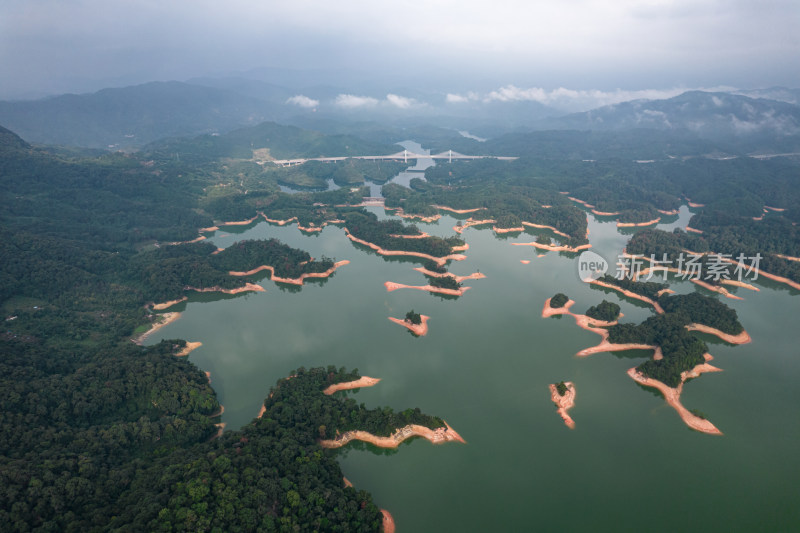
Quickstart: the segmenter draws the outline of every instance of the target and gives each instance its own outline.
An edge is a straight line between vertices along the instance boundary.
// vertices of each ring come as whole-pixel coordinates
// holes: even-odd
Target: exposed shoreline
[[[556,246],[543,244],[534,242],[529,243],[511,243],[511,245],[520,246],[532,246],[536,248],[549,251],[562,252],[572,252],[574,253],[591,248],[593,246],[589,243],[575,247],[563,245]]]
[[[459,261],[466,259],[466,256],[459,254],[452,254],[442,257],[435,257],[424,253],[418,252],[396,251],[386,250],[377,245],[356,237],[354,236],[345,228],[345,234],[350,240],[369,247],[377,252],[378,254],[386,256],[396,256],[401,255],[419,257],[434,261],[437,265],[442,266],[449,260]]]
[[[677,411],[680,417],[687,426],[694,430],[708,434],[717,435],[724,434],[709,421],[694,414],[684,407],[680,401],[683,386],[687,378],[694,378],[705,372],[716,372],[722,370],[707,363],[703,363],[690,370],[682,372],[680,385],[676,388],[669,387],[660,381],[645,376],[638,372],[634,366],[626,372],[634,381],[643,386],[657,389],[664,397],[667,403]]]
[[[716,285],[711,284],[702,280],[696,279],[690,279],[689,281],[710,291],[718,293],[725,297],[732,299],[741,300],[745,299],[729,292],[726,288]]]
[[[690,331],[698,331],[713,335],[726,342],[737,345],[750,343],[752,339],[744,328],[739,334],[735,335],[725,333],[717,329],[697,323],[692,323],[686,326],[686,329]]]
[[[647,297],[643,296],[609,283],[603,282],[599,280],[591,280],[591,279],[586,282],[596,285],[615,290],[628,297],[642,301],[652,306],[657,313],[661,314],[665,312],[658,303]]]
[[[470,227],[482,225],[493,224],[497,223],[495,219],[491,219],[473,220],[470,216],[463,224],[454,226],[453,228],[456,233],[461,234],[465,230]]]
[[[466,214],[488,209],[484,207],[480,207],[471,209],[455,209],[450,207],[438,205],[433,204],[431,207],[438,209],[449,211],[458,214]]]
[[[469,275],[463,276],[459,276],[448,272],[446,273],[441,273],[430,271],[423,267],[415,267],[414,270],[424,274],[424,275],[434,277],[440,278],[445,277],[453,277],[456,282],[460,283],[466,280],[474,280],[487,278],[485,274],[479,272],[473,273]]]
[[[640,227],[647,226],[659,223],[661,220],[661,216],[656,218],[649,221],[637,223],[617,222],[617,227]]]
[[[329,269],[323,272],[301,274],[299,278],[284,278],[276,276],[274,267],[270,265],[262,265],[246,272],[232,271],[227,272],[230,275],[240,277],[252,275],[265,270],[269,270],[271,274],[271,281],[303,286],[303,280],[309,278],[326,278],[330,276],[340,267],[349,264],[350,260],[343,260],[337,262]]]
[[[178,352],[174,354],[177,357],[181,357],[189,355],[193,351],[198,348],[202,346],[202,342],[186,342],[185,347]]]
[[[402,208],[403,207],[388,207],[384,205],[384,210],[393,211],[393,215],[406,219],[417,219],[423,222],[427,223],[431,223],[436,221],[440,219],[443,215],[438,214],[428,217],[421,215],[406,214]]]
[[[413,289],[442,294],[456,296],[461,296],[472,287],[463,287],[457,290],[435,287],[431,285],[415,286],[407,285],[388,281],[384,283],[388,293],[399,289]]]
[[[322,391],[324,395],[331,395],[342,390],[350,390],[365,387],[370,387],[375,385],[382,380],[379,378],[374,378],[366,376],[362,376],[357,380],[346,382],[342,382],[331,385]]]
[[[158,311],[163,310],[183,302],[188,299],[187,295],[179,299],[173,300],[158,304],[151,304],[151,308]]]
[[[226,294],[237,294],[245,292],[263,292],[266,290],[259,285],[251,283],[246,283],[244,286],[233,289],[224,289],[218,286],[205,288],[198,288],[189,286],[185,287],[185,290],[191,290],[197,292],[220,292]]]
[[[430,317],[426,315],[420,315],[421,319],[421,324],[415,324],[407,320],[392,317],[388,317],[389,320],[397,324],[401,325],[405,327],[415,335],[421,337],[426,335],[428,331],[428,327],[427,322]]]
[[[152,334],[162,328],[174,322],[180,318],[181,313],[177,312],[169,312],[158,315],[158,322],[154,322],[149,329],[136,337],[132,339],[133,342],[140,345]]]
[[[573,382],[565,382],[567,390],[562,397],[558,392],[556,384],[549,384],[549,389],[551,393],[551,399],[557,407],[557,412],[564,421],[565,425],[571,429],[575,429],[575,422],[568,413],[568,410],[572,408],[574,404],[576,393]]]
[[[559,230],[552,226],[532,223],[526,221],[522,221],[522,225],[531,227],[539,229],[547,229],[558,235],[562,236],[569,239],[571,236]],[[588,227],[587,230],[588,233]]]
[[[693,228],[687,225],[685,229],[688,232],[690,232],[698,234],[703,234],[703,231],[698,229]]]
[[[348,431],[332,439],[319,441],[323,448],[333,449],[341,447],[354,440],[360,440],[374,445],[381,448],[395,448],[408,438],[419,437],[424,438],[433,444],[443,444],[447,442],[456,442],[467,443],[462,437],[445,422],[445,427],[441,427],[434,430],[417,424],[410,424],[398,429],[388,437],[379,437],[365,431],[359,430]]]

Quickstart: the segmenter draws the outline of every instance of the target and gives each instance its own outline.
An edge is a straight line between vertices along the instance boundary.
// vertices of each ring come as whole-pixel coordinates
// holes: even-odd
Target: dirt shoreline
[[[342,390],[350,390],[365,387],[370,387],[375,385],[382,380],[379,378],[374,378],[366,376],[362,376],[357,380],[337,383],[330,386],[323,390],[323,394],[330,395]]]
[[[301,274],[299,278],[284,278],[276,276],[274,267],[270,265],[262,265],[246,272],[230,271],[227,273],[230,275],[240,277],[252,275],[265,270],[269,270],[271,274],[271,281],[302,286],[304,279],[311,278],[326,278],[330,276],[340,267],[349,264],[350,260],[344,260],[336,262],[330,269],[323,272]]]
[[[415,286],[407,285],[388,281],[384,283],[388,293],[399,289],[413,289],[442,294],[456,296],[461,296],[472,287],[463,287],[457,290],[435,287],[431,285]]]
[[[152,304],[151,307],[152,309],[157,311],[164,310],[168,308],[183,302],[189,298],[185,296],[179,299],[173,300],[158,304]]]
[[[453,228],[456,233],[461,234],[465,230],[470,227],[489,224],[496,224],[496,219],[490,219],[474,220],[470,217],[460,225],[453,226]]]
[[[687,378],[694,378],[705,372],[716,372],[722,370],[707,363],[703,363],[690,370],[682,373],[682,377],[680,385],[676,388],[672,388],[661,382],[652,378],[647,377],[638,372],[635,367],[628,370],[627,373],[633,380],[643,386],[657,389],[664,397],[667,403],[677,411],[680,417],[687,426],[694,430],[708,434],[717,435],[724,434],[709,421],[694,414],[684,407],[680,401],[683,386]]]
[[[443,444],[447,442],[456,442],[467,443],[462,437],[445,422],[445,427],[434,430],[421,425],[411,424],[398,429],[388,437],[380,437],[365,431],[359,430],[348,431],[332,439],[320,441],[320,445],[324,448],[332,449],[341,447],[354,440],[360,440],[374,445],[381,448],[395,448],[408,438],[419,437],[424,438],[433,444]]]
[[[596,285],[615,290],[628,297],[642,301],[652,306],[658,314],[663,314],[664,312],[660,305],[652,299],[621,288],[621,287],[598,280],[591,280],[591,279],[586,282]]]
[[[686,329],[690,331],[698,331],[713,335],[726,342],[737,345],[750,343],[752,339],[745,329],[742,332],[736,335],[728,334],[714,328],[696,323],[692,323],[686,326]]]
[[[461,276],[455,275],[449,272],[445,273],[441,273],[430,271],[423,267],[417,267],[413,269],[427,276],[440,278],[445,277],[453,277],[456,282],[460,283],[466,280],[474,280],[487,278],[485,274],[478,272],[470,274],[471,275]]]
[[[699,234],[703,234],[703,231],[698,229],[693,228],[687,225],[685,229],[688,232]]]
[[[517,233],[522,232],[525,230],[524,226],[515,227],[507,228],[498,228],[497,226],[493,226],[492,229],[496,234],[505,234],[515,232]]]
[[[745,299],[729,292],[726,288],[716,285],[711,284],[702,280],[696,279],[690,279],[689,281],[710,291],[720,294],[725,297],[732,299],[741,300]]]
[[[193,351],[198,348],[202,346],[202,342],[187,342],[184,348],[178,352],[174,354],[177,357],[183,357],[189,355]]]
[[[152,334],[162,328],[174,322],[180,318],[181,313],[177,312],[169,312],[158,315],[158,322],[154,322],[149,329],[136,337],[132,339],[133,342],[140,345]]]
[[[563,420],[566,426],[571,429],[575,429],[575,422],[568,413],[568,410],[572,408],[574,404],[576,393],[573,382],[565,382],[567,390],[562,397],[558,392],[556,384],[550,384],[548,385],[551,395],[551,399],[557,407],[557,412]]]
[[[197,292],[220,292],[226,294],[237,294],[245,292],[263,292],[266,290],[259,285],[251,283],[247,283],[243,286],[235,289],[224,289],[218,286],[205,288],[198,288],[189,286],[185,287],[185,290],[191,290]]]
[[[443,215],[438,214],[428,217],[421,215],[406,214],[402,208],[403,207],[388,207],[384,205],[384,210],[393,211],[394,215],[406,219],[416,219],[426,223],[431,223],[436,221],[440,219]]]
[[[661,221],[661,217],[656,218],[649,221],[637,223],[617,222],[617,227],[642,227],[657,224]]]
[[[562,252],[569,252],[576,253],[588,249],[593,246],[589,243],[575,247],[563,245],[556,246],[543,244],[534,242],[529,243],[511,243],[512,245],[519,246],[532,246],[536,248],[549,251]]]
[[[420,315],[421,319],[421,324],[415,324],[409,321],[404,319],[400,319],[392,317],[388,317],[389,320],[395,323],[405,327],[415,335],[419,337],[425,336],[428,331],[428,327],[427,322],[430,317],[426,315]]]
[[[431,207],[438,209],[449,211],[458,214],[466,214],[488,209],[484,207],[480,207],[471,209],[455,209],[450,207],[438,205],[433,204]]]
[[[437,265],[442,266],[449,260],[460,261],[466,259],[466,256],[459,254],[452,254],[442,257],[436,257],[420,252],[394,251],[384,249],[379,246],[354,236],[345,228],[345,234],[350,240],[369,247],[377,252],[378,254],[386,256],[395,256],[402,255],[418,257],[434,261]]]

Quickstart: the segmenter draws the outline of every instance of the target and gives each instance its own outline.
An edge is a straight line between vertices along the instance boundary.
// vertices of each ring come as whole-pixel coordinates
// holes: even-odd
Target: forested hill
[[[258,157],[279,159],[391,154],[400,151],[399,146],[372,142],[350,135],[328,135],[291,126],[280,125],[272,122],[266,122],[255,126],[242,128],[223,135],[205,135],[192,138],[172,139],[151,144],[144,149],[157,157],[178,158],[186,162],[205,163],[221,158],[250,159],[254,157],[254,150],[266,150]]]
[[[181,297],[186,286],[245,283],[219,269],[244,266],[242,257],[210,254],[216,247],[205,243],[168,245],[169,241],[192,239],[213,220],[199,210],[201,197],[220,179],[198,169],[172,164],[166,165],[134,155],[110,154],[87,158],[34,149],[9,130],[0,128],[0,299],[3,325],[0,335],[0,522],[2,531],[254,531],[378,531],[382,518],[368,493],[344,486],[335,451],[322,449],[317,440],[351,429],[365,429],[384,436],[399,424],[418,423],[439,428],[441,421],[411,408],[398,414],[387,408],[368,409],[340,395],[326,397],[320,391],[329,384],[358,378],[357,373],[331,368],[295,371],[297,378],[281,382],[263,417],[253,424],[210,441],[217,431],[219,404],[205,374],[186,359],[173,356],[186,342],[173,339],[148,348],[131,343],[131,336],[146,329],[152,316],[144,304],[157,298]],[[304,261],[308,254],[273,243],[273,255]],[[323,193],[314,197],[332,203]]]
[[[99,148],[136,148],[160,138],[191,135],[207,132],[223,132],[248,124],[254,124],[274,118],[270,106],[261,100],[225,90],[172,81],[174,82],[154,82],[130,87],[105,89],[91,94],[70,94],[32,101],[0,102],[0,122],[16,131],[31,142]]]

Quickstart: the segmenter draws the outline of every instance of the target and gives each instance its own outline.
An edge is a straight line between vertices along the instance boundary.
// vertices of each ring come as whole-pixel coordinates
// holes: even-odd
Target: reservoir
[[[715,437],[689,430],[659,394],[634,383],[625,373],[650,355],[643,351],[602,353],[579,359],[575,352],[600,342],[598,335],[578,328],[570,317],[541,318],[544,300],[561,291],[577,302],[571,310],[580,313],[605,299],[620,304],[626,322],[638,323],[652,315],[652,309],[580,281],[575,255],[549,252],[540,257],[535,248],[510,244],[535,241],[535,232],[497,236],[488,228],[469,228],[461,235],[469,245],[465,260],[450,263],[450,270],[459,276],[481,271],[487,278],[463,282],[472,288],[456,300],[414,290],[386,291],[384,281],[424,286],[426,278],[412,269],[421,263],[381,256],[354,245],[339,227],[327,226],[319,234],[302,234],[294,224],[281,227],[262,222],[246,227],[225,227],[208,239],[223,249],[240,240],[276,238],[313,255],[351,261],[328,280],[306,282],[303,287],[278,286],[265,275],[249,278],[267,291],[233,296],[198,294],[170,310],[184,311],[180,319],[155,333],[147,342],[178,338],[204,343],[188,357],[210,375],[230,431],[252,421],[272,385],[296,368],[333,365],[359,369],[360,374],[383,379],[379,384],[350,394],[369,407],[416,408],[443,417],[468,443],[435,446],[421,439],[409,440],[394,451],[351,445],[337,452],[344,475],[359,489],[371,491],[377,505],[392,512],[400,532],[447,531],[786,531],[800,525],[800,454],[796,453],[800,435],[800,352],[797,333],[800,294],[770,280],[757,280],[760,292],[729,288],[745,300],[725,299],[754,340],[749,344],[734,347],[703,335],[721,372],[702,376],[686,384],[681,401],[688,409],[698,409],[725,434]],[[591,248],[613,264],[636,229],[618,229],[612,220],[588,214]],[[567,429],[550,400],[548,385],[562,380],[576,383],[575,430]],[[419,339],[388,320],[412,310],[430,316],[428,335]],[[451,236],[459,219],[446,213],[436,223],[416,225],[432,235]],[[691,214],[684,205],[677,216],[664,218],[661,228],[685,227]],[[690,282],[670,279],[671,287],[681,294],[700,289]],[[423,174],[413,169],[393,180],[401,185]],[[380,207],[369,207],[381,218],[392,217]]]

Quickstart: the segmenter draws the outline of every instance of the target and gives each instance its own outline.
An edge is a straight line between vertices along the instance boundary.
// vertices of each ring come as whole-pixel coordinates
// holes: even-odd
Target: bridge
[[[408,162],[408,160],[428,159],[439,160],[448,160],[449,163],[455,160],[472,160],[488,158],[508,161],[517,159],[517,157],[478,155],[466,155],[450,150],[433,155],[415,153],[406,150],[388,155],[345,156],[333,157],[305,158],[278,160],[273,160],[271,163],[284,167],[300,165],[309,161],[332,162],[342,161],[348,159],[358,159],[376,161],[383,160]]]

